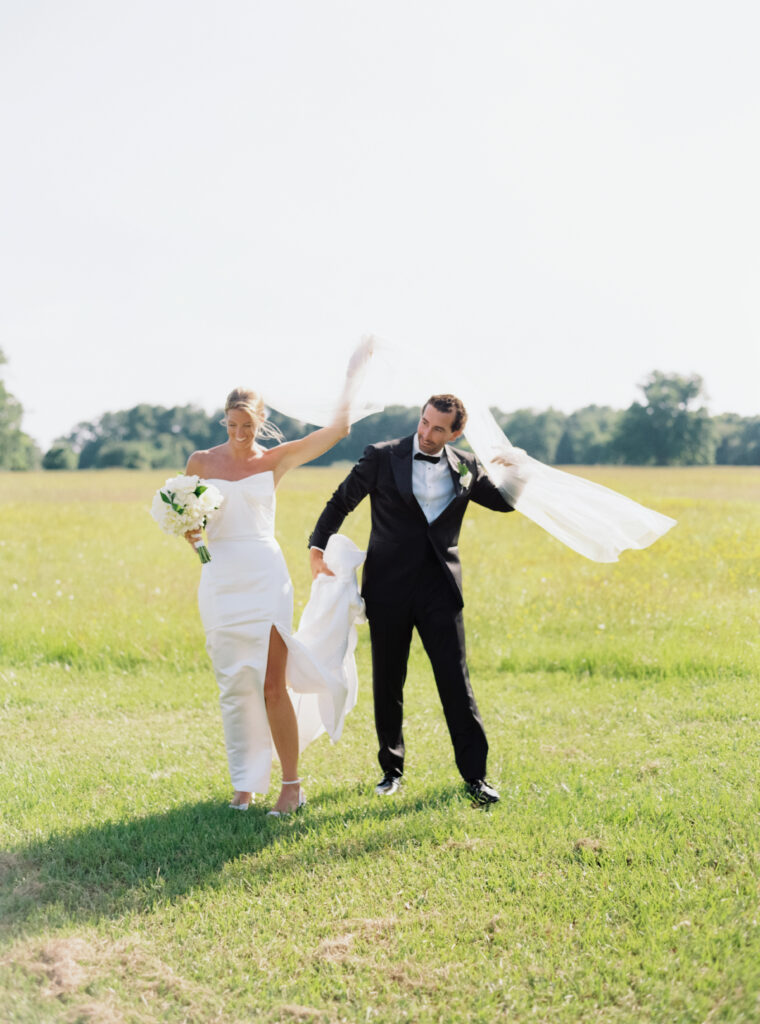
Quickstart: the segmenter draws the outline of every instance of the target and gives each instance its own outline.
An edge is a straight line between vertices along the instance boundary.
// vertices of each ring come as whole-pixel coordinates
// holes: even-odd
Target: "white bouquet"
[[[221,492],[212,485],[202,482],[198,476],[179,475],[166,481],[163,487],[159,488],[154,496],[150,512],[153,518],[164,532],[173,536],[184,536],[187,532],[203,528],[223,502],[224,498]],[[210,562],[210,554],[202,538],[194,545],[202,563]]]

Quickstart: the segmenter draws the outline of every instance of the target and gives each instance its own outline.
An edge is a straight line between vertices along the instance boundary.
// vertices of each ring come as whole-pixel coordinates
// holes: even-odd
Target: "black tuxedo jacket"
[[[448,461],[455,488],[454,499],[433,522],[428,523],[414,496],[412,488],[413,435],[401,439],[368,446],[360,460],[330,498],[318,521],[309,541],[310,545],[324,549],[330,536],[339,530],[346,516],[369,494],[371,505],[371,530],[363,575],[362,595],[369,602],[390,603],[412,590],[419,571],[431,549],[440,563],[456,597],[458,607],[462,606],[462,574],[457,545],[463,516],[470,501],[501,512],[513,510],[471,453],[445,446],[442,454]],[[467,474],[459,473],[461,463],[467,468]]]

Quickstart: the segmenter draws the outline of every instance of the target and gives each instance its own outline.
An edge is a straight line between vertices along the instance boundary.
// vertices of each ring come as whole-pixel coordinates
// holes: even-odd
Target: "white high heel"
[[[295,808],[291,811],[284,811],[270,810],[266,815],[280,818],[279,817],[287,816],[300,810],[306,803],[306,795],[299,789],[299,799]],[[300,777],[299,779],[287,781],[283,780],[282,785],[300,785],[301,781]]]
[[[238,803],[230,802],[228,806],[234,810],[242,811],[246,811],[253,802],[255,797],[252,794],[248,801],[244,803]]]

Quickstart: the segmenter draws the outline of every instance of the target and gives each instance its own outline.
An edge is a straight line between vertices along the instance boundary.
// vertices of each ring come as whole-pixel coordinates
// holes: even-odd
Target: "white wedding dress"
[[[269,788],[273,748],[264,699],[264,682],[271,628],[276,628],[288,650],[286,676],[297,718],[301,750],[324,730],[337,742],[347,713],[356,703],[357,681],[354,659],[356,623],[363,620],[363,603],[357,588],[355,572],[366,556],[347,538],[337,534],[326,549],[325,560],[336,576],[321,575],[315,581],[297,633],[292,635],[293,589],[285,561],[274,534],[276,504],[273,474],[268,470],[237,481],[210,479],[224,496],[223,504],[206,528],[211,561],[202,567],[198,596],[201,619],[206,632],[208,649],[220,691],[220,703],[231,779],[234,790],[263,793]]]

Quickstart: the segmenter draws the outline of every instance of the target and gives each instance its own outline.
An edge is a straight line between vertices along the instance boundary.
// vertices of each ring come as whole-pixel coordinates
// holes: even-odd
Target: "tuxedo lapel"
[[[413,442],[412,435],[401,440],[393,449],[391,461],[391,466],[397,489],[405,502],[422,512],[413,492],[412,479],[412,462]]]
[[[455,452],[446,445],[444,448],[448,463],[454,483],[455,493],[455,497],[460,497],[465,491],[461,483],[462,478],[459,471],[460,461]]]

